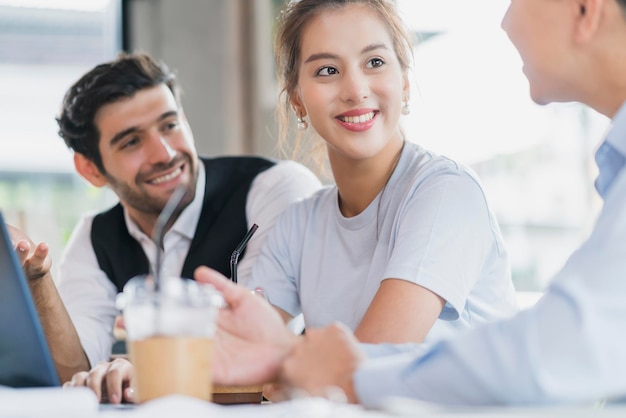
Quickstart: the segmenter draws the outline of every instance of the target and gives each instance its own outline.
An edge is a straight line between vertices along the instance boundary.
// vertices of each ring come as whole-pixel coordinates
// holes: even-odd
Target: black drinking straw
[[[234,283],[237,283],[237,268],[238,260],[241,254],[245,248],[248,242],[252,236],[258,228],[258,224],[253,224],[249,231],[246,234],[242,240],[235,249],[231,255],[230,261],[231,279]]]

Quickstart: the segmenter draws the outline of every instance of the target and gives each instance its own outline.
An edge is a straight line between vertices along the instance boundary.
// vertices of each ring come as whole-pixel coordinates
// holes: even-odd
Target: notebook
[[[15,387],[32,387],[59,386],[60,382],[51,357],[26,279],[16,254],[10,238],[1,211],[0,213],[0,368],[0,385]]]

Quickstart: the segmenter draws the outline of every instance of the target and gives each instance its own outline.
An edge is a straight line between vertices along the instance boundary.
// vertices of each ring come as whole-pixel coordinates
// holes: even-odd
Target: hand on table
[[[338,388],[342,390],[350,402],[356,403],[358,400],[354,391],[353,374],[364,359],[365,355],[358,346],[358,342],[351,331],[341,324],[333,324],[324,328],[318,329],[307,329],[303,339],[298,343],[284,363],[281,372],[282,381],[288,386],[301,389],[313,396],[327,396],[330,388]]]
[[[217,321],[217,330],[214,343],[213,376],[215,384],[238,386],[254,385],[277,380],[282,363],[296,343],[297,337],[288,330],[279,314],[264,298],[256,296],[246,289],[233,283],[214,270],[201,266],[194,274],[197,281],[212,284],[223,296],[228,306],[220,310]],[[134,400],[130,386],[133,368],[132,364],[124,359],[116,359],[111,362],[98,364],[88,372],[78,372],[63,387],[85,386],[90,387],[100,399],[115,403]]]
[[[282,363],[291,351],[298,338],[289,331],[280,315],[264,298],[253,295],[248,289],[233,283],[218,272],[206,267],[200,267],[195,272],[195,279],[199,282],[209,283],[221,292],[228,306],[220,310],[217,322],[217,329],[214,347],[213,376],[215,383],[225,385],[253,385],[271,382],[277,379]]]
[[[133,389],[131,388],[133,367],[129,360],[118,358],[110,362],[101,362],[94,367],[88,372],[80,372],[75,374],[70,381],[66,382],[63,386],[64,388],[75,387],[88,387],[94,391],[99,401],[103,403],[108,402],[114,404],[118,404],[122,402],[133,402]]]

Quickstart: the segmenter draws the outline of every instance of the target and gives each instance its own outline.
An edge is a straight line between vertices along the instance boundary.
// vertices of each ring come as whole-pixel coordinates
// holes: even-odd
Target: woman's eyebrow
[[[332,53],[324,52],[316,53],[309,56],[303,63],[309,63],[316,60],[325,59],[339,59],[338,55]],[[381,43],[379,44],[372,44],[365,47],[361,50],[361,55],[378,49],[382,49],[387,50],[389,49],[386,44]]]

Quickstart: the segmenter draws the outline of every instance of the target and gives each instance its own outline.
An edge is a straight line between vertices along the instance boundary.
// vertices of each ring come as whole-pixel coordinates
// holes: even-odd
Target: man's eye
[[[177,122],[171,122],[166,124],[165,123],[164,130],[169,130],[174,129],[179,126]]]
[[[123,149],[137,145],[139,142],[139,138],[131,138],[123,143],[120,148]]]

